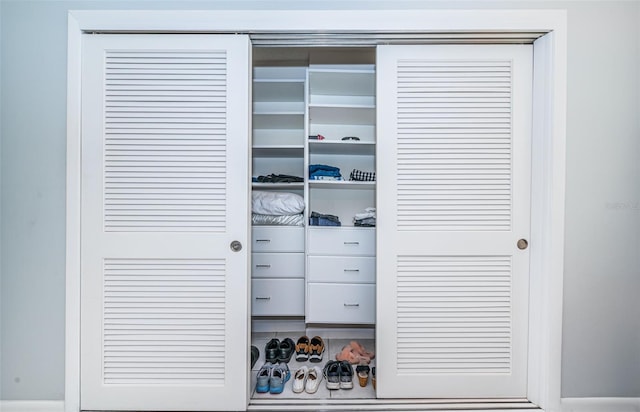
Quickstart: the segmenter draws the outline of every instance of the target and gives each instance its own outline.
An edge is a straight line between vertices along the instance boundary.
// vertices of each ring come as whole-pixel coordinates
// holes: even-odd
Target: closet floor
[[[323,361],[319,363],[297,362],[293,356],[288,365],[291,372],[291,378],[285,385],[284,391],[280,394],[256,393],[255,389],[257,372],[265,362],[264,351],[265,345],[270,339],[275,338],[282,340],[288,337],[295,342],[305,333],[253,333],[252,338],[252,344],[260,350],[260,356],[251,372],[251,399],[375,399],[376,395],[371,382],[371,372],[366,387],[359,386],[354,365],[354,389],[327,390],[324,378],[317,392],[311,395],[305,392],[297,394],[292,391],[292,384],[295,373],[299,368],[305,365],[309,367],[317,366],[322,369],[329,360],[335,360],[335,356],[353,339],[333,339],[323,338],[325,345]],[[355,339],[363,345],[368,351],[375,351],[375,339]],[[375,366],[376,359],[372,359],[369,367]]]

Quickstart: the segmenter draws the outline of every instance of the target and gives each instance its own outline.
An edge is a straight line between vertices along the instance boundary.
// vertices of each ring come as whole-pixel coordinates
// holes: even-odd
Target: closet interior
[[[363,357],[353,358],[353,389],[330,390],[324,377],[315,392],[294,389],[296,371],[304,367],[321,370],[340,353],[357,355],[357,350],[350,351],[344,347],[362,345],[367,352],[374,352],[375,311],[376,139],[376,91],[375,48],[287,47],[253,47],[252,110],[252,168],[251,343],[260,353],[251,370],[252,399],[285,398],[376,398],[370,372],[364,387],[359,384],[356,369],[360,364],[373,368],[376,360]],[[303,361],[298,358],[295,345],[288,365],[290,377],[283,390],[261,387],[257,381],[262,368],[279,365],[267,361],[266,346],[275,339],[282,354],[291,343],[303,342],[303,336],[321,338],[325,348],[320,362]]]

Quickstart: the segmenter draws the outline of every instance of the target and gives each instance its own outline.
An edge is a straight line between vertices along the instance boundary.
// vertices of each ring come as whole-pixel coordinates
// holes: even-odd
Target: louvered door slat
[[[466,169],[455,169],[452,163],[479,163],[496,166],[511,164],[511,141],[507,137],[498,145],[477,135],[477,129],[486,128],[495,131],[502,129],[509,132],[511,128],[511,61],[487,62],[481,65],[473,61],[431,61],[399,60],[397,67],[397,98],[400,103],[404,98],[420,99],[421,105],[398,104],[398,193],[399,197],[397,221],[398,226],[410,230],[416,227],[431,228],[435,230],[509,230],[511,226],[511,172],[509,168],[504,169],[504,173],[486,177],[480,181],[456,181],[444,178],[439,170],[430,168],[444,159],[449,164],[450,172],[464,173]],[[416,191],[416,185],[421,192],[457,195],[465,195],[466,200],[473,200],[479,209],[467,208],[464,213],[442,210],[435,213],[430,211],[431,202],[429,197],[404,201],[403,194],[406,190]],[[435,114],[424,110],[423,103],[446,101],[469,97],[482,100],[476,102],[476,107],[468,107],[463,112],[453,106],[446,110],[442,108]],[[466,141],[442,139],[436,143],[430,139],[431,129],[440,134],[459,133]],[[503,106],[501,110],[493,109],[490,114],[478,114],[477,110],[487,110],[482,101],[490,101]],[[493,203],[485,203],[486,196],[506,202],[505,207],[492,210]],[[409,130],[409,136],[421,132],[420,138],[405,140],[404,130]],[[475,73],[480,68],[491,76],[476,78]],[[404,167],[405,161],[410,162],[412,168]],[[456,198],[451,198],[451,205],[456,205]]]
[[[398,312],[403,314],[398,317],[398,373],[443,374],[463,374],[484,373],[485,368],[504,373],[511,373],[511,259],[507,256],[489,258],[466,256],[398,256]],[[448,343],[452,345],[464,343],[457,340],[473,335],[475,339],[495,338],[500,339],[495,342],[502,349],[492,348],[489,356],[485,347],[466,346],[464,353],[456,348],[448,349],[444,346],[437,351],[426,351],[422,349],[434,343],[432,339],[441,333],[449,333],[451,337]],[[461,302],[469,302],[482,297],[487,305],[491,305],[492,311],[478,312],[476,307],[450,305],[446,310],[457,310],[453,313],[424,312],[425,305],[427,309],[434,303],[433,299],[451,298]]]
[[[105,58],[105,190],[105,231],[225,231],[225,203],[200,203],[201,196],[215,193],[223,198],[226,185],[226,125],[227,121],[226,100],[226,56],[225,51],[148,53],[137,54],[119,51],[108,51]],[[185,109],[184,104],[190,101],[201,101],[210,104],[206,111],[193,112]],[[171,184],[155,180],[169,175],[175,181]],[[123,208],[115,210],[108,206],[116,200]],[[156,105],[161,101],[165,102],[159,112]],[[143,200],[155,197],[152,205]],[[171,204],[175,205],[169,209],[159,210]]]

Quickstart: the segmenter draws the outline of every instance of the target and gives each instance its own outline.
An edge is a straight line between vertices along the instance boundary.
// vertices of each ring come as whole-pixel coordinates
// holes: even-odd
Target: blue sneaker
[[[261,393],[266,393],[270,391],[270,381],[271,371],[274,366],[270,363],[265,363],[258,372],[257,377],[256,392]]]
[[[271,377],[269,381],[270,391],[271,394],[279,394],[283,392],[285,383],[290,379],[291,374],[287,364],[282,362],[281,362],[272,368],[271,373]]]

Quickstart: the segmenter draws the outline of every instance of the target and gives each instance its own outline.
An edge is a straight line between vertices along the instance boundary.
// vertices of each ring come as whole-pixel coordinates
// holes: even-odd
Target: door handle
[[[517,246],[520,250],[524,250],[527,249],[528,245],[528,241],[525,239],[519,239],[517,242]]]

